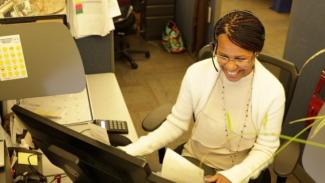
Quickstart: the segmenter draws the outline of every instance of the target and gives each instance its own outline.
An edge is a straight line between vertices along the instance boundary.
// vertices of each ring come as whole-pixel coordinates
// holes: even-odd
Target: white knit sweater
[[[252,95],[252,119],[258,131],[258,136],[256,141],[248,156],[240,163],[229,169],[218,172],[226,177],[233,183],[242,182],[248,182],[249,179],[257,177],[260,172],[272,162],[273,156],[279,145],[279,134],[280,134],[285,102],[285,93],[281,83],[257,60],[255,60],[255,72],[253,80]],[[189,129],[190,123],[193,113],[196,117],[202,111],[214,86],[219,73],[213,67],[211,58],[204,60],[196,63],[189,67],[183,79],[179,94],[176,102],[166,120],[159,128],[145,136],[141,137],[138,141],[121,148],[130,154],[137,156],[148,154],[164,146],[173,141]]]

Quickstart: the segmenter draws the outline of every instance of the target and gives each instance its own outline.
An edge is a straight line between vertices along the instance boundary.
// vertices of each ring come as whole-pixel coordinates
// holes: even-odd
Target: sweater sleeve
[[[160,148],[164,147],[167,144],[171,142],[182,135],[183,134],[183,130],[176,126],[171,123],[164,122],[158,129],[152,132],[145,136],[140,137],[137,141],[129,145],[122,147],[118,147],[123,150],[127,153],[134,156],[141,156],[149,154]]]
[[[249,179],[253,179],[257,177],[261,171],[267,167],[273,160],[274,155],[280,144],[279,139],[279,135],[281,131],[281,126],[283,118],[284,110],[284,105],[285,101],[284,92],[273,99],[271,104],[268,106],[267,110],[264,115],[266,120],[261,120],[259,128],[259,133],[256,141],[253,147],[247,157],[240,163],[227,170],[221,171],[219,173],[226,177],[233,183],[244,183],[249,181]]]
[[[135,142],[131,144],[124,147],[119,147],[128,153],[128,154],[136,156],[140,156],[148,154],[165,146],[169,143],[175,140],[179,137],[186,131],[188,130],[193,113],[192,102],[192,98],[190,90],[190,79],[187,71],[182,82],[179,94],[176,102],[172,109],[172,113],[167,116],[167,118],[160,127],[147,135],[140,138]]]

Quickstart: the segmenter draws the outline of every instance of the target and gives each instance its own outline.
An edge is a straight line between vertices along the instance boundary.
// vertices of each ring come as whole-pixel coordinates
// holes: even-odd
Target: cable
[[[29,163],[28,167],[29,167],[33,173],[33,170],[35,174],[38,175],[40,183],[41,182],[47,182],[47,178],[42,174],[32,165],[30,160],[31,156],[36,156],[37,159],[37,154],[32,154],[28,156],[27,161],[28,159],[28,165]],[[30,174],[31,173],[26,174],[29,176]]]
[[[69,177],[64,173],[60,174],[54,175],[54,178],[48,183],[53,183],[54,181],[59,179],[60,181],[62,178]],[[48,176],[46,177],[50,177],[52,176]]]
[[[213,65],[217,73],[218,71],[219,73],[219,71],[216,66],[215,64],[215,60],[214,57],[215,59],[215,54],[217,46],[215,44],[211,43],[210,42],[211,46],[215,46],[214,47],[212,55],[212,59]]]
[[[83,133],[86,131],[90,130],[90,128],[86,129],[85,129],[79,132],[80,133],[82,134]]]

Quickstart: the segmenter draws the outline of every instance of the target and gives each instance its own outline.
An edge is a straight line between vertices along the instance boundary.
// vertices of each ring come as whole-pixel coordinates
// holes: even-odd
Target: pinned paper
[[[37,154],[31,153],[22,152],[18,152],[18,164],[32,165],[34,166],[38,165],[38,163]]]
[[[0,81],[17,79],[24,78],[28,77],[23,51],[19,35],[11,35],[9,36],[1,36],[0,39]]]

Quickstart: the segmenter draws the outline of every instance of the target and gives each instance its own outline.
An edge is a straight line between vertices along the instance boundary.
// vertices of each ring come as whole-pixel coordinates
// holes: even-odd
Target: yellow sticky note
[[[18,164],[33,165],[35,166],[39,164],[38,163],[37,154],[29,153],[22,152],[18,152]]]

